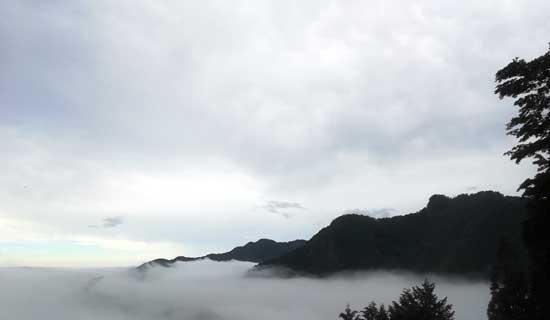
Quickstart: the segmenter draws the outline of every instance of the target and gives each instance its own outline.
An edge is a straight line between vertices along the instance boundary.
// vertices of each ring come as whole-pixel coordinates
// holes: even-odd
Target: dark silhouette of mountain
[[[518,197],[504,196],[498,192],[485,191],[470,195],[465,194],[452,198],[441,195],[435,195],[430,198],[426,207],[418,212],[407,215],[376,219],[368,216],[353,214],[344,215],[337,218],[311,238],[306,244],[282,256],[262,262],[259,266],[283,266],[299,272],[321,275],[347,270],[390,269],[404,269],[414,271],[465,274],[488,276],[495,261],[498,244],[501,237],[506,236],[522,255],[520,259],[525,260],[525,251],[522,246],[521,225],[526,215],[525,200]]]
[[[235,260],[253,262],[259,263],[260,262],[278,257],[282,255],[298,248],[305,244],[306,240],[296,240],[288,242],[278,242],[268,239],[261,239],[255,242],[250,242],[243,246],[237,247],[228,252],[219,254],[210,254],[205,257],[215,261],[222,261]]]
[[[207,259],[207,258],[216,261],[225,261],[234,260],[252,262],[258,263],[266,260],[273,259],[298,248],[305,244],[306,240],[296,240],[288,242],[278,242],[268,239],[261,239],[255,242],[249,242],[243,246],[236,247],[230,251],[224,253],[210,254],[200,257],[189,257],[179,256],[173,259],[166,259],[160,258],[145,263],[136,268],[139,270],[144,270],[151,266],[156,266],[169,267],[176,262],[186,262]]]

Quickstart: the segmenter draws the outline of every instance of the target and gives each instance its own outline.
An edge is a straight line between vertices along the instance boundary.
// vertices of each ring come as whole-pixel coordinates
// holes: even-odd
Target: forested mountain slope
[[[522,253],[521,224],[525,216],[525,201],[518,197],[504,196],[498,192],[485,191],[469,195],[460,195],[454,198],[438,195],[430,197],[428,205],[418,212],[402,216],[378,219],[361,215],[344,215],[335,219],[330,225],[322,229],[304,245],[280,257],[268,260],[259,265],[263,266],[278,265],[298,271],[321,275],[344,270],[387,269],[404,269],[413,271],[487,275],[494,263],[499,239],[505,235]]]

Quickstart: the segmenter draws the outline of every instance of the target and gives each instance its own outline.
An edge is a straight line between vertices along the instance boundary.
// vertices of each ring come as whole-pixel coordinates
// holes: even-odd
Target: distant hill
[[[418,212],[402,216],[376,219],[368,216],[351,214],[338,217],[328,226],[322,229],[304,245],[279,257],[264,261],[259,266],[284,266],[296,271],[320,275],[347,270],[390,269],[404,269],[412,271],[487,275],[495,259],[498,242],[501,236],[506,236],[522,253],[521,225],[526,213],[524,200],[517,197],[504,196],[498,192],[487,191],[469,195],[460,195],[452,199],[442,195],[435,195],[430,198],[426,207]]]
[[[222,261],[235,260],[253,262],[259,263],[260,262],[278,257],[300,247],[307,242],[304,240],[296,240],[288,242],[278,242],[268,239],[261,239],[255,242],[250,242],[243,246],[237,247],[228,252],[219,254],[210,254],[205,257],[215,261]]]
[[[246,245],[237,247],[228,252],[215,254],[210,254],[200,257],[189,257],[179,256],[173,259],[166,259],[160,258],[145,263],[136,268],[139,270],[144,270],[152,266],[156,266],[169,267],[176,262],[186,262],[204,259],[210,259],[216,261],[225,261],[234,260],[252,262],[258,263],[266,260],[273,259],[298,248],[305,244],[306,240],[296,240],[288,242],[278,242],[268,239],[261,239],[255,242],[248,242]]]

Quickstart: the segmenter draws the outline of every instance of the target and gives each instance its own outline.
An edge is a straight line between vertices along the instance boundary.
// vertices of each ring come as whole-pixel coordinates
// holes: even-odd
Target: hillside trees
[[[450,198],[438,195],[432,196],[424,209],[412,214],[376,219],[364,215],[349,214],[338,217],[315,235],[303,246],[280,257],[263,262],[260,266],[283,266],[298,272],[303,272],[319,275],[326,275],[336,272],[348,270],[403,269],[423,273],[432,272],[489,277],[491,266],[495,264],[499,238],[505,234],[516,247],[522,247],[522,224],[526,215],[526,200],[518,197],[505,196],[496,192],[484,191],[473,194],[465,194]],[[522,263],[526,263],[525,250],[520,250]]]

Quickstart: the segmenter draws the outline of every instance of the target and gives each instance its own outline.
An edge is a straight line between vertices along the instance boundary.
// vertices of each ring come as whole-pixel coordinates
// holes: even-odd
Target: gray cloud
[[[284,216],[285,218],[289,218],[295,214],[296,210],[307,210],[304,206],[298,202],[281,201],[271,200],[264,205],[260,207],[272,213],[278,214]]]
[[[271,200],[273,201],[268,201],[266,205],[263,207],[265,208],[269,211],[275,213],[282,209],[305,209],[301,204],[297,202],[279,201]]]
[[[107,217],[103,219],[103,223],[100,225],[90,225],[87,227],[92,228],[114,228],[124,223],[124,219],[121,217]]]
[[[116,227],[124,223],[124,221],[122,217],[108,217],[103,220],[103,227],[107,228],[111,228]]]

